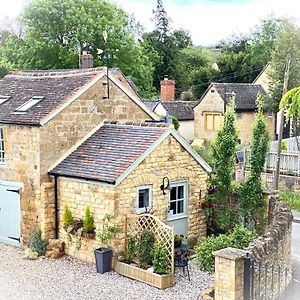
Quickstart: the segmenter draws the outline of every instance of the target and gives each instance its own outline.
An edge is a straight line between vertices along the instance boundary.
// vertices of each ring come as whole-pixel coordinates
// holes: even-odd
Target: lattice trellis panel
[[[174,273],[174,229],[163,222],[159,218],[154,216],[150,214],[140,214],[142,215],[126,216],[126,228],[125,232],[126,236],[126,240],[129,235],[138,237],[142,231],[146,229],[153,233],[155,237],[155,244],[158,245],[158,244],[165,248],[168,256],[168,267],[170,272]]]

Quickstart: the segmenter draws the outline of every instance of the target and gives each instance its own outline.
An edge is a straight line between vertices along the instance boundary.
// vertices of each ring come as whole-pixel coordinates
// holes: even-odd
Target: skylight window
[[[22,105],[17,108],[16,111],[19,112],[25,112],[29,110],[31,108],[36,105],[45,98],[43,97],[45,96],[35,96],[33,97],[28,101]]]
[[[10,99],[11,98],[13,97],[9,96],[0,95],[0,105],[4,103]]]

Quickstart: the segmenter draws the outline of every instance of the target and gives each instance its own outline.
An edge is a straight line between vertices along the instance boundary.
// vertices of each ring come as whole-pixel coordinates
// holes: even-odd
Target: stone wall
[[[64,204],[68,204],[75,218],[83,218],[85,206],[90,206],[95,219],[95,224],[97,229],[101,228],[102,224],[102,219],[105,214],[109,213],[115,216],[114,223],[122,229],[112,244],[115,250],[122,252],[125,248],[125,216],[135,214],[137,191],[137,186],[147,185],[151,185],[152,189],[153,209],[154,215],[167,223],[168,199],[168,194],[164,195],[160,188],[164,176],[168,176],[171,181],[184,180],[188,180],[188,229],[189,233],[188,237],[191,243],[195,243],[199,239],[205,237],[206,233],[206,218],[204,213],[201,208],[200,203],[205,196],[207,188],[207,173],[185,149],[171,136],[166,139],[125,179],[116,187],[110,185],[72,179],[59,178],[58,193],[58,197],[60,212],[60,238],[66,240],[66,232],[63,226],[63,214]],[[81,249],[76,251],[75,246],[75,242],[71,245],[66,244],[66,252],[71,255],[89,262],[94,262],[94,256],[93,251],[97,246],[97,242],[94,240],[83,239]]]
[[[40,194],[40,154],[39,150],[40,136],[39,128],[35,127],[15,125],[3,125],[4,137],[5,163],[0,165],[0,180],[10,181],[23,183],[24,187],[21,192],[21,230],[25,242],[28,237],[31,230],[38,227],[39,221],[38,210]]]
[[[262,289],[268,293],[277,294],[279,287],[282,291],[286,283],[288,283],[289,277],[282,279],[279,274],[284,274],[284,269],[291,270],[291,244],[292,214],[290,209],[286,203],[281,200],[276,196],[271,194],[269,197],[269,225],[266,233],[253,241],[246,250],[242,250],[231,248],[227,248],[215,252],[215,300],[238,300],[243,299],[244,283],[244,258],[247,252],[254,262],[260,262],[262,266],[260,275],[254,273],[255,283],[257,287],[257,277],[264,278],[264,284],[268,285]],[[274,266],[274,272],[272,272],[271,266]],[[282,269],[281,273],[279,273],[278,269]],[[266,263],[268,268],[264,267]]]

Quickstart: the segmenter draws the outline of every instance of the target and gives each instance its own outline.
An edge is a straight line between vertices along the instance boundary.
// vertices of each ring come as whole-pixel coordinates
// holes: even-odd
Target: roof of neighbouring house
[[[182,101],[176,100],[178,101],[161,102],[161,103],[166,110],[169,114],[169,115],[174,116],[180,121],[189,120],[194,120],[194,113],[193,108],[197,102],[198,101]]]
[[[0,123],[18,124],[27,125],[43,125],[44,120],[47,119],[61,109],[62,109],[70,103],[102,77],[106,75],[106,68],[97,67],[99,68],[67,70],[31,71],[14,72],[6,76],[0,80],[0,95],[11,97],[0,105]],[[109,72],[109,78],[118,86],[152,118],[157,119],[154,113],[146,107],[139,97],[126,89],[113,76],[113,72]],[[17,111],[17,109],[26,103],[33,97],[44,97],[40,102],[24,112]]]
[[[149,100],[145,100],[144,102],[148,107],[148,108],[153,110],[154,111],[158,104],[161,104],[168,113],[169,115],[174,116],[180,121],[189,120],[194,120],[194,114],[193,107],[199,102],[195,101],[182,101],[178,100],[172,101],[167,101]]]
[[[106,122],[81,144],[69,155],[48,172],[51,175],[78,178],[103,182],[111,184],[117,184],[121,181],[121,177],[125,177],[151,153],[169,134],[172,134],[202,166],[206,170],[210,172],[211,170],[204,160],[194,152],[184,139],[171,129],[164,123],[132,123]]]
[[[215,88],[220,95],[224,101],[229,102],[232,93],[236,94],[235,95],[236,110],[245,111],[252,111],[256,109],[256,100],[258,93],[265,97],[266,93],[262,86],[258,84],[246,83],[211,83],[211,84],[203,95],[198,103],[200,103],[207,94],[210,89]]]

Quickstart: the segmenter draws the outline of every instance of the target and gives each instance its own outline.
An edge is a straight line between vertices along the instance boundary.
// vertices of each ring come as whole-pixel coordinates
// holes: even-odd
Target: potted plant
[[[182,235],[177,235],[177,233],[174,237],[174,248],[179,248],[182,244],[183,239],[184,241],[184,236]]]
[[[102,230],[100,230],[97,234],[97,238],[99,239],[100,243],[100,247],[94,250],[96,263],[96,267],[97,273],[101,273],[102,274],[106,272],[108,272],[112,270],[112,251],[111,247],[106,246],[110,240],[115,237],[115,235],[119,232],[119,228],[116,226],[111,224],[111,219],[112,221],[113,216],[109,214],[106,214],[103,219]]]
[[[94,218],[90,210],[90,208],[88,205],[85,210],[85,216],[83,222],[83,235],[87,238],[93,238],[95,237],[95,233]]]

